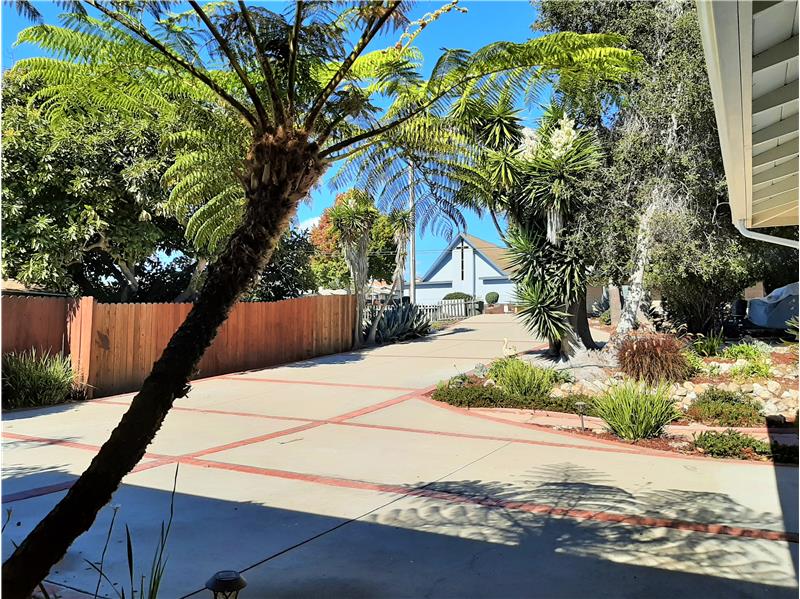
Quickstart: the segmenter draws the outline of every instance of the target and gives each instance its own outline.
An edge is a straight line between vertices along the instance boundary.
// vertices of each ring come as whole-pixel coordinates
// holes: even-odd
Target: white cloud
[[[297,228],[300,231],[304,231],[309,230],[316,226],[319,222],[321,217],[317,215],[316,217],[312,217],[304,220],[298,223]]]

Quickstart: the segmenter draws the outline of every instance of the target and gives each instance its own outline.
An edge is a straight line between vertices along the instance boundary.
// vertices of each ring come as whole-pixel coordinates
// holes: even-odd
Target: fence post
[[[93,324],[93,316],[95,299],[90,296],[81,298],[75,302],[74,310],[70,310],[68,329],[69,341],[69,351],[71,362],[76,374],[77,382],[86,386],[87,397],[91,398],[93,394],[90,377],[91,353],[92,340],[94,335]]]

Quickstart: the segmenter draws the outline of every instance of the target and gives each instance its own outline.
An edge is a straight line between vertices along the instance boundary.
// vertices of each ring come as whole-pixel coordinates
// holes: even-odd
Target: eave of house
[[[765,0],[756,2],[736,0],[697,0],[698,16],[717,122],[733,221],[750,228],[798,225],[798,0]]]

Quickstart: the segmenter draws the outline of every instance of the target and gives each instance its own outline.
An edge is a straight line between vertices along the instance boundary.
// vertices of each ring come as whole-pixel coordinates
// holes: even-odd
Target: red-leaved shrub
[[[677,381],[684,380],[689,374],[690,368],[684,353],[685,348],[683,343],[674,336],[665,334],[634,334],[627,337],[619,342],[617,357],[620,368],[623,372],[634,379],[654,383],[661,381]]]

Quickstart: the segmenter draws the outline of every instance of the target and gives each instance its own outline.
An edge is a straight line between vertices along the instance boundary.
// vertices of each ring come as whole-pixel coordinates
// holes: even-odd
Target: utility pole
[[[410,186],[409,207],[411,214],[410,252],[410,284],[409,288],[410,294],[410,302],[416,305],[416,225],[415,196],[415,183],[413,163],[409,162],[409,182]]]

